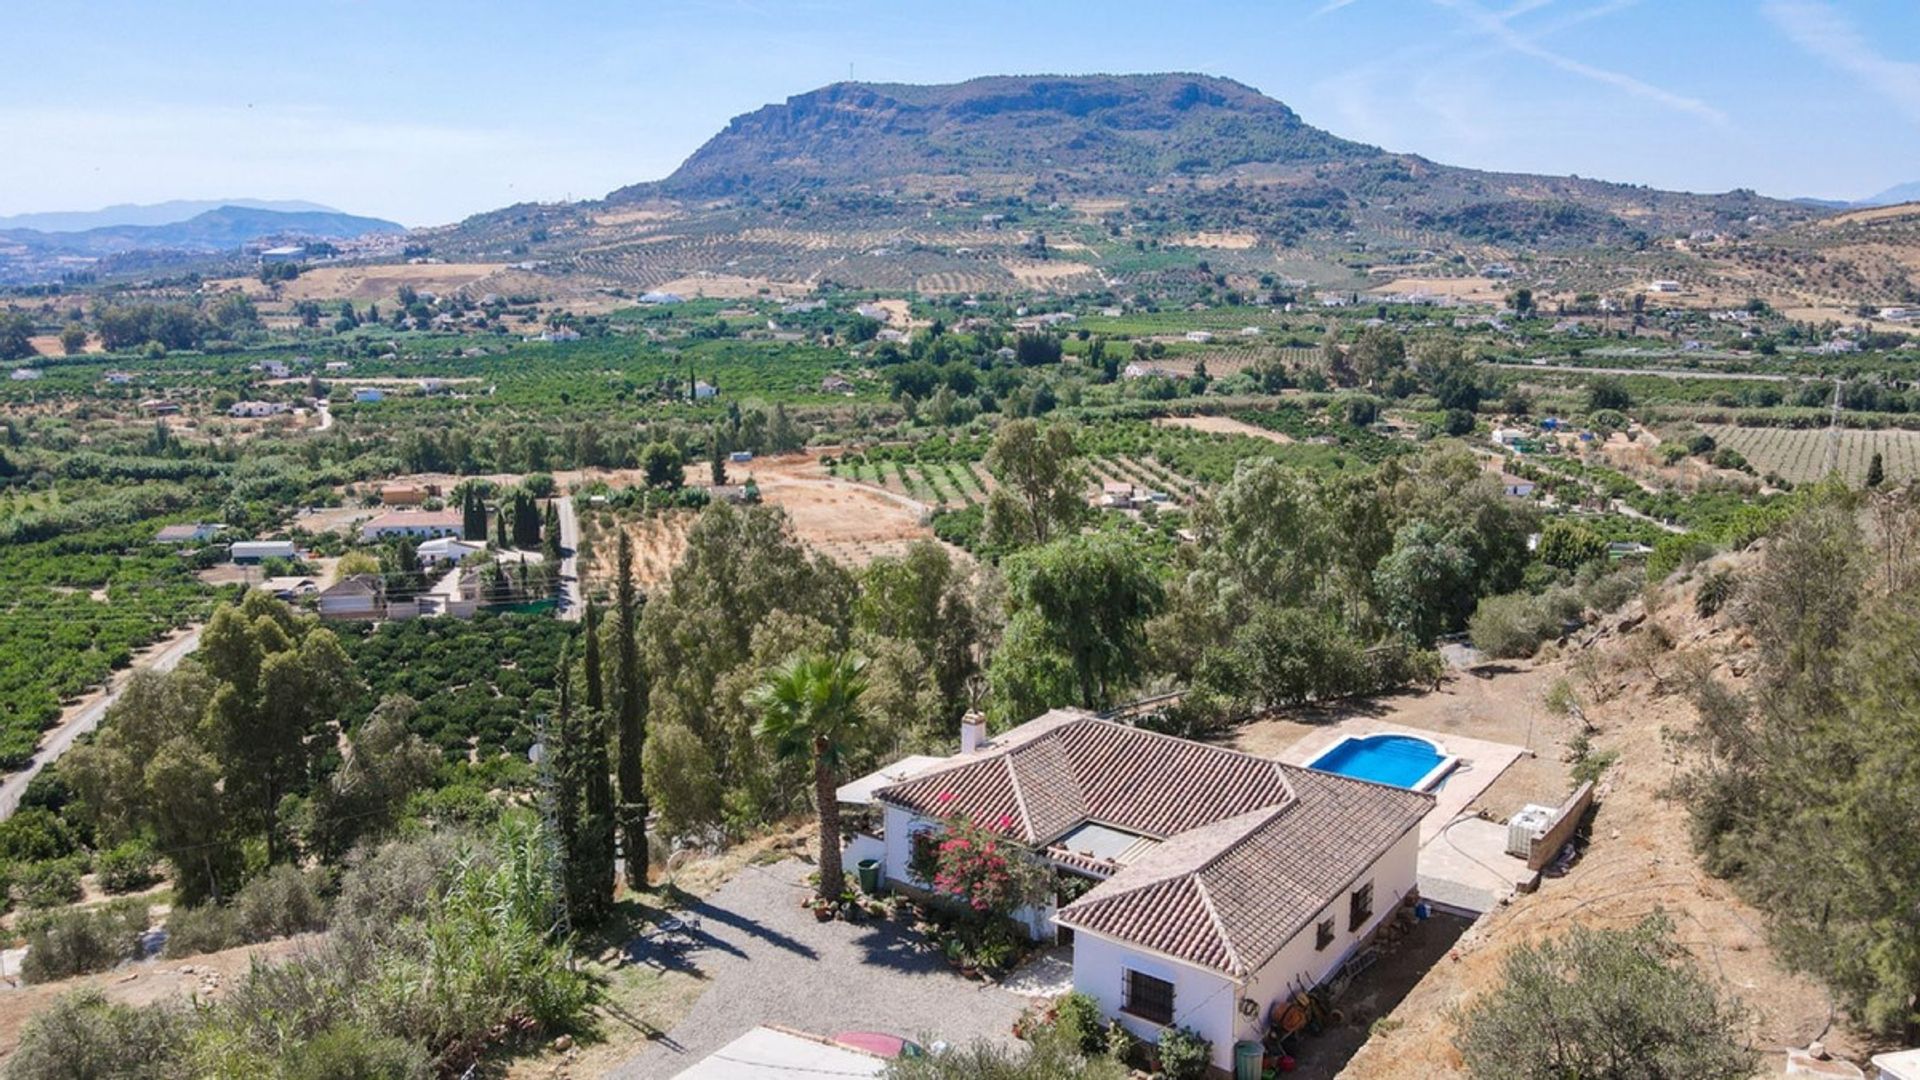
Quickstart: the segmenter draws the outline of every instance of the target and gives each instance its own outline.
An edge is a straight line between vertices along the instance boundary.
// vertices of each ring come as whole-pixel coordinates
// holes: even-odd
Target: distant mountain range
[[[1867,207],[1893,205],[1901,203],[1920,201],[1920,180],[1898,185],[1852,204],[1857,207]]]
[[[245,198],[211,200],[175,200],[150,204],[117,204],[96,210],[25,213],[8,216],[0,215],[0,230],[29,229],[45,232],[74,232],[117,226],[157,226],[183,222],[210,211],[228,207],[289,213],[339,213],[335,208],[302,200],[268,200]]]
[[[70,231],[46,231],[30,228],[0,228],[0,283],[27,283],[50,280],[75,272],[151,272],[156,268],[229,255],[250,244],[320,240],[348,240],[376,234],[400,234],[408,231],[398,223],[329,210],[280,210],[224,205],[161,224],[117,224]]]
[[[276,211],[223,205],[180,221],[157,225],[116,225],[69,232],[46,232],[29,229],[0,230],[0,239],[16,242],[41,251],[100,256],[124,252],[162,249],[196,253],[222,252],[268,238],[348,239],[374,233],[403,233],[405,227],[391,221],[330,211]]]

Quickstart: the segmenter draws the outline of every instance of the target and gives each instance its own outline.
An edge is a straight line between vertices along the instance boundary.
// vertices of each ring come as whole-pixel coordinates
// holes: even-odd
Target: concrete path
[[[147,668],[159,672],[171,671],[198,646],[201,630],[196,626],[180,637],[139,658],[132,667],[113,676],[106,691],[98,693],[93,700],[64,718],[60,724],[45,734],[33,760],[20,771],[8,775],[0,783],[0,820],[10,817],[17,809],[29,783],[40,771],[66,753],[81,735],[96,729],[107,711],[118,698],[134,671]]]
[[[801,906],[809,864],[791,860],[771,866],[748,866],[711,897],[686,910],[701,921],[695,946],[680,958],[660,961],[692,967],[709,986],[685,1017],[662,1038],[605,1075],[626,1080],[669,1078],[758,1025],[772,1024],[827,1036],[848,1030],[883,1031],[924,1042],[935,1040],[961,1045],[982,1037],[1011,1043],[1011,1027],[1027,999],[999,987],[963,979],[906,927],[890,921],[864,923],[819,922]]]

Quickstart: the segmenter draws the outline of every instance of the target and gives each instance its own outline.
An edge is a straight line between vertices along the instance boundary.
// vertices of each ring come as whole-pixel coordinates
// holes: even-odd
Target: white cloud
[[[1523,0],[1507,11],[1499,14],[1491,13],[1469,0],[1433,0],[1440,6],[1458,13],[1483,35],[1509,51],[1541,61],[1568,73],[1613,87],[1634,96],[1717,125],[1724,125],[1728,119],[1720,110],[1699,99],[1669,91],[1631,75],[1584,62],[1541,45],[1535,36],[1524,34],[1511,25],[1512,20],[1545,4],[1546,0]],[[1610,13],[1628,5],[1610,2],[1583,14],[1575,22]]]
[[[1809,0],[1770,0],[1762,6],[1766,15],[1790,40],[1811,54],[1859,79],[1916,122],[1920,122],[1920,63],[1896,60],[1879,53],[1850,21],[1828,4]]]

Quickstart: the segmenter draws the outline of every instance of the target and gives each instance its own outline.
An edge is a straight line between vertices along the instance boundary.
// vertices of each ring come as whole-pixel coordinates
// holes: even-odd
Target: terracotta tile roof
[[[961,813],[983,826],[1010,819],[1014,836],[1039,849],[1089,821],[1160,839],[1157,846],[1057,914],[1059,922],[1237,976],[1252,974],[1332,903],[1433,807],[1430,795],[1290,766],[1219,747],[1154,733],[1073,711],[1058,710],[997,738],[981,750],[877,792],[876,798],[932,818]]]
[[[1288,799],[1291,794],[1279,764],[1239,752],[1154,733],[1077,712],[1057,711],[998,737],[986,748],[949,766],[879,790],[877,798],[931,817],[960,813],[985,826],[1010,817],[1016,834],[1029,844],[1044,844],[1086,821],[1097,821],[1159,839]]]
[[[1296,797],[1286,803],[1175,837],[1057,913],[1059,923],[1147,948],[1239,977],[1253,973],[1346,892],[1361,874],[1413,828],[1434,804],[1431,795],[1284,765]]]

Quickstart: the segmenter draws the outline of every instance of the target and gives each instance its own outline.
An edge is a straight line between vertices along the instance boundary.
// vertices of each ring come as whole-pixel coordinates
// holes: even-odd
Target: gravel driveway
[[[748,866],[712,896],[686,909],[702,921],[695,945],[683,961],[711,983],[690,1011],[666,1036],[606,1075],[624,1080],[665,1080],[757,1025],[773,1024],[824,1035],[852,1029],[884,1031],[926,1041],[934,1038],[961,1045],[983,1036],[1011,1043],[1010,1027],[1027,1000],[999,987],[963,979],[907,929],[890,921],[870,923],[819,922],[800,903],[810,865],[791,859],[772,866]]]

